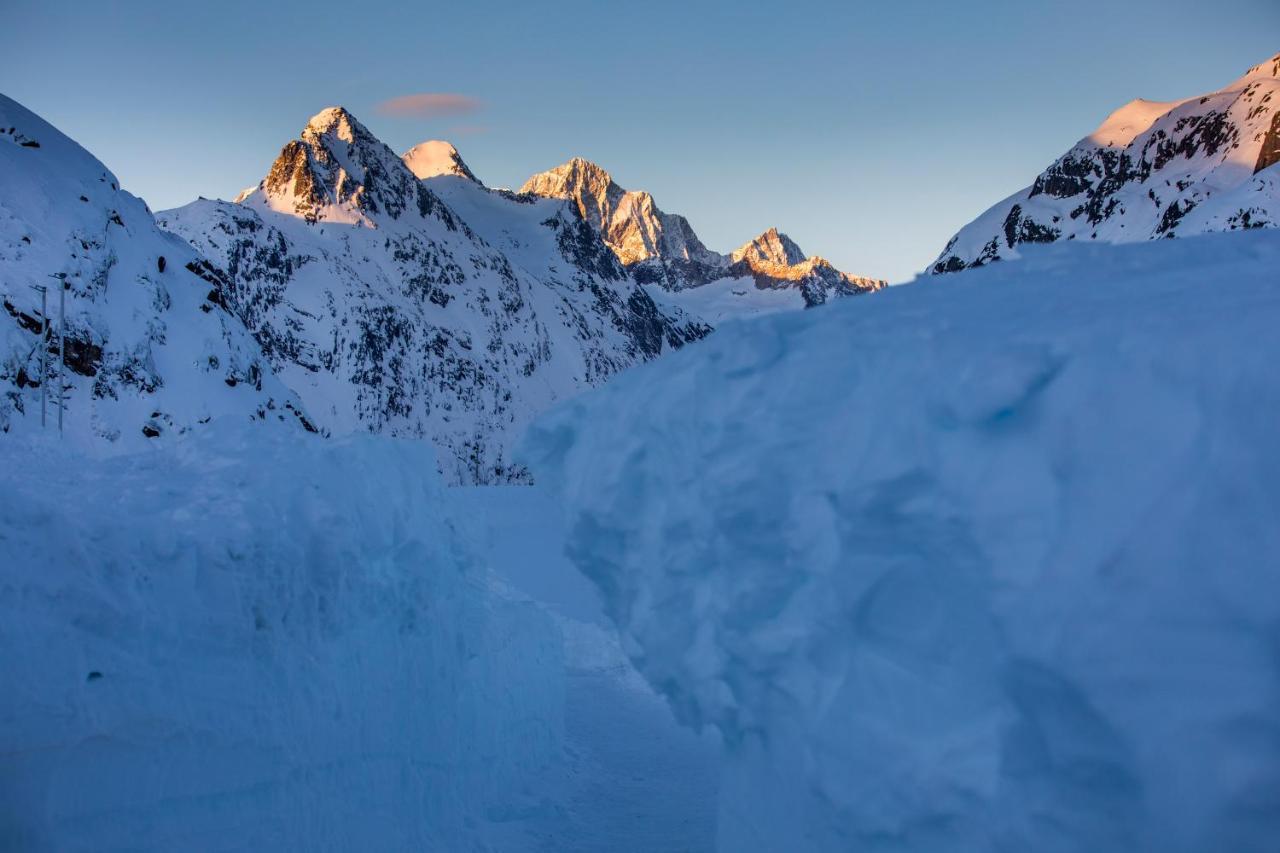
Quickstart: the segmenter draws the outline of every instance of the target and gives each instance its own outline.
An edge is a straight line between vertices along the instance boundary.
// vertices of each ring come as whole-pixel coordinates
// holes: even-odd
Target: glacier
[[[246,425],[224,417],[193,437],[150,452],[94,458],[40,436],[0,444],[5,473],[0,483],[0,789],[0,848],[24,850],[391,850],[395,849],[486,850],[510,812],[542,801],[536,785],[562,758],[565,683],[561,633],[545,610],[490,578],[482,529],[450,505],[428,444],[373,436],[326,440],[278,424]]]
[[[1280,829],[1280,451],[1274,432],[1279,415],[1280,234],[1254,231],[1120,246],[1077,243],[1025,247],[1021,259],[902,286],[823,310],[725,323],[705,342],[625,374],[537,420],[519,452],[543,486],[562,496],[568,516],[567,553],[598,587],[636,667],[690,726],[715,729],[723,738],[717,845],[721,851],[1272,850]]]

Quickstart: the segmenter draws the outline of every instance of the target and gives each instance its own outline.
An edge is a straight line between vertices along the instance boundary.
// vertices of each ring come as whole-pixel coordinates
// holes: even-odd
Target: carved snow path
[[[574,568],[562,552],[564,538],[558,509],[540,488],[513,486],[450,489],[460,509],[486,528],[490,565],[515,589],[543,603],[557,617],[565,637],[565,659],[568,670],[565,691],[564,762],[545,779],[538,799],[503,815],[496,814],[490,843],[499,850],[569,853],[608,850],[630,853],[669,853],[714,850],[719,754],[718,736],[708,732],[701,736],[677,723],[665,701],[653,692],[625,658],[592,584]]]

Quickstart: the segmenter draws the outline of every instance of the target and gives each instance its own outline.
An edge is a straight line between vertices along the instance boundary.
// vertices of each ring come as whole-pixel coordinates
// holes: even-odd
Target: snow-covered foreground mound
[[[600,587],[638,667],[689,723],[718,727],[726,743],[718,843],[721,850],[1265,850],[1280,836],[1280,385],[1280,238],[1251,232],[1122,247],[1063,245],[937,283],[923,282],[824,310],[725,326],[705,343],[630,373],[543,419],[524,450],[537,478],[565,493],[572,515],[569,552]]]
[[[541,609],[491,593],[470,534],[449,517],[431,451],[422,443],[365,437],[333,442],[219,429],[216,422],[199,442],[179,442],[159,453],[93,461],[64,454],[61,447],[4,443],[0,497],[0,849],[315,850],[472,849],[483,845],[485,822],[518,807],[528,781],[560,755],[564,681],[559,632]]]

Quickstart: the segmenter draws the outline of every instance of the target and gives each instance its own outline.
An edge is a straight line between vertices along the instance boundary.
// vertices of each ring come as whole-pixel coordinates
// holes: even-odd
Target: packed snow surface
[[[500,593],[485,573],[478,527],[450,510],[427,444],[367,436],[328,441],[277,428],[214,424],[199,437],[158,451],[95,461],[69,452],[66,444],[6,441],[0,447],[0,685],[0,850],[497,850],[487,840],[543,795],[533,787],[561,758],[565,682],[560,633],[545,611],[519,596]]]
[[[541,483],[563,493],[569,512],[568,553],[599,587],[634,662],[688,724],[716,727],[726,741],[717,842],[721,851],[1274,850],[1280,827],[1280,387],[1280,234],[1251,232],[1127,246],[1068,244],[1029,250],[1021,260],[892,289],[868,300],[726,325],[700,345],[630,372],[542,418],[526,440],[524,456]]]

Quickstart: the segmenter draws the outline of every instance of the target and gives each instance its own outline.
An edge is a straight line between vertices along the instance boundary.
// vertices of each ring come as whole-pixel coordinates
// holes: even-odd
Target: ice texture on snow
[[[426,443],[365,436],[330,441],[214,422],[201,438],[152,453],[95,461],[62,452],[64,447],[12,440],[0,445],[5,475],[0,480],[0,812],[0,848],[30,850],[364,850],[485,848],[486,821],[503,819],[533,792],[524,788],[560,754],[564,685],[560,634],[540,607],[495,594],[486,577],[474,531],[453,519]]]
[[[1280,452],[1274,429],[1279,415],[1280,234],[1252,232],[1122,246],[1067,244],[1028,250],[1022,260],[889,290],[872,300],[723,326],[705,343],[629,373],[541,419],[523,451],[540,483],[564,493],[570,515],[569,553],[600,588],[636,665],[689,724],[715,726],[726,739],[717,844],[724,851],[779,850],[1269,850],[1280,835]]]

